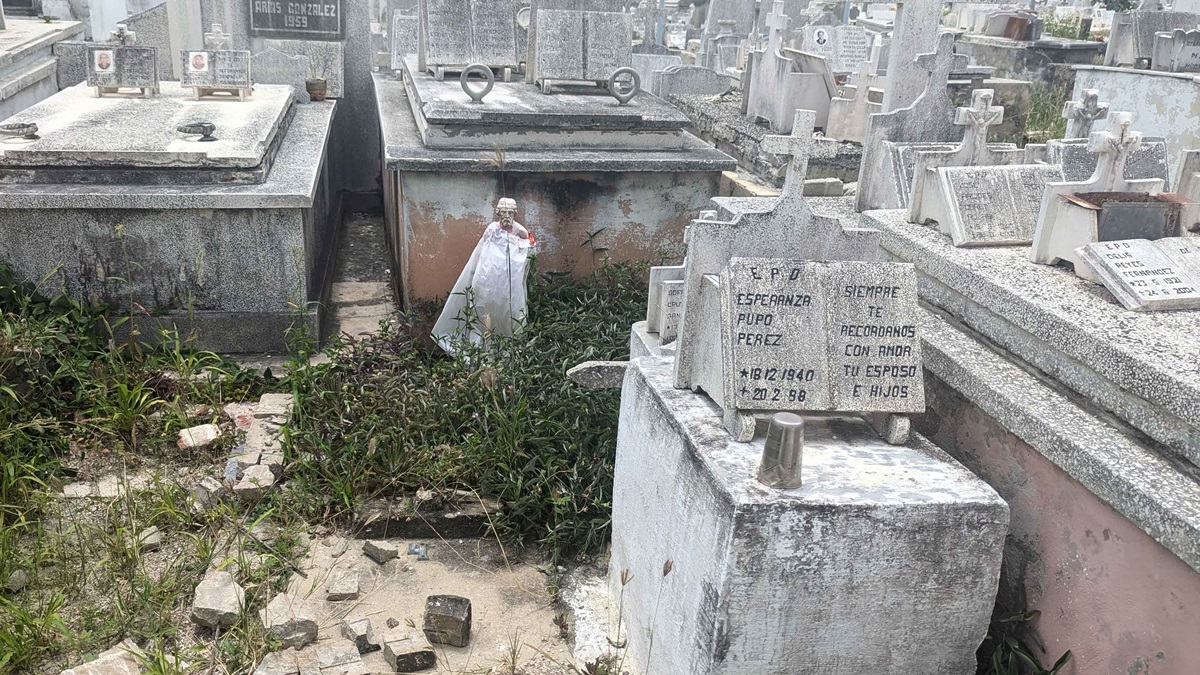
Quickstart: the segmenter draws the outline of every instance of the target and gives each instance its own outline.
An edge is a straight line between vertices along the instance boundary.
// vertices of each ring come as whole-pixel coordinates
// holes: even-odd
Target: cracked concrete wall
[[[518,203],[517,220],[529,228],[537,239],[538,271],[589,274],[607,255],[615,261],[643,260],[657,262],[662,251],[677,262],[684,254],[683,229],[720,189],[721,172],[684,173],[620,172],[568,173],[506,173],[503,187],[496,173],[450,173],[406,172],[399,174],[398,191],[389,191],[392,257],[402,288],[405,305],[417,300],[446,297],[488,223],[494,221],[494,204],[501,195],[513,197]],[[593,253],[593,246],[607,250]]]
[[[999,611],[1040,610],[1042,615],[1032,623],[1031,642],[1046,645],[1041,664],[1047,668],[1068,648],[1075,656],[1063,675],[1102,673],[1138,675],[1200,672],[1200,651],[1195,648],[1196,635],[1200,635],[1200,574],[1043,456],[927,371],[926,376],[927,413],[914,420],[914,430],[929,438],[994,487],[1011,508],[1011,525],[1005,548],[998,598]]]

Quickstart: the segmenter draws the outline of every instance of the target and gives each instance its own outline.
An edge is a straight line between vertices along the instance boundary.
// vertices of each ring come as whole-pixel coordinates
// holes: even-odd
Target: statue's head
[[[515,200],[511,198],[500,198],[495,207],[496,214],[502,226],[510,229],[514,221],[517,207]]]

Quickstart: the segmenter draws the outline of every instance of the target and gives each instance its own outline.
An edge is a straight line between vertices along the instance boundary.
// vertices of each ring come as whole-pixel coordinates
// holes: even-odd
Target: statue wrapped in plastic
[[[456,346],[468,342],[479,345],[487,335],[512,335],[521,329],[526,315],[527,299],[526,276],[529,256],[535,243],[534,238],[525,227],[515,221],[516,201],[510,198],[501,198],[496,205],[497,220],[488,225],[458,279],[432,331],[433,338],[445,351],[453,353]]]

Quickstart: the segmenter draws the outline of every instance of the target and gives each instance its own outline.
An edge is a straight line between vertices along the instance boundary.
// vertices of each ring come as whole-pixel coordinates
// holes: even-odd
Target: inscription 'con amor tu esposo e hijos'
[[[808,292],[814,279],[801,268],[748,267],[735,285],[743,287],[731,296],[734,313],[733,347],[745,366],[738,370],[738,396],[759,404],[793,405],[810,402],[817,408],[824,404],[812,389],[824,392],[834,380],[842,396],[879,400],[908,398],[914,391],[905,381],[921,377],[920,365],[914,364],[917,325],[895,320],[904,314],[892,306],[904,299],[905,287],[889,284],[843,284],[816,294]],[[816,340],[822,342],[820,351],[812,356],[828,364],[785,362],[810,352],[803,347]],[[824,308],[832,303],[837,307],[835,327],[825,331]],[[751,292],[741,290],[755,284],[769,287]],[[798,285],[797,292],[788,292],[791,285]]]

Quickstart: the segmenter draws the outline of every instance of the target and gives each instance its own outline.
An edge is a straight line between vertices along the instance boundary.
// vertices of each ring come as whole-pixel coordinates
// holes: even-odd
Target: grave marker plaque
[[[724,371],[724,409],[730,411],[770,411],[919,412],[924,410],[923,374],[917,316],[916,276],[910,264],[865,262],[821,262],[792,260],[733,258],[721,276]]]
[[[661,290],[660,305],[661,309],[659,334],[661,342],[664,345],[674,342],[678,335],[678,328],[682,316],[685,293],[684,279],[663,281]]]
[[[464,67],[471,64],[480,63],[491,67],[512,68],[518,66],[516,17],[519,6],[510,0],[423,0],[421,20],[423,64],[427,69],[441,67]]]
[[[88,86],[97,88],[98,96],[107,93],[114,93],[121,88],[138,88],[147,96],[158,91],[157,47],[141,47],[113,44],[97,44],[87,49],[88,79]]]
[[[605,82],[616,69],[630,66],[632,62],[632,16],[624,13],[562,10],[538,10],[539,33],[537,49],[536,81],[565,80]]]
[[[1090,243],[1080,248],[1078,254],[1099,282],[1103,284],[1125,308],[1135,311],[1151,311],[1200,309],[1200,246],[1190,238],[1173,237],[1154,241],[1142,239]]]
[[[803,39],[804,51],[824,57],[831,72],[850,73],[869,57],[869,42],[865,29],[860,26],[810,26],[804,26]]]
[[[942,167],[937,169],[937,188],[942,205],[938,209],[941,229],[949,233],[955,246],[992,245],[1026,245],[1032,242],[1043,193],[1048,182],[1063,180],[1062,167],[1057,165],[999,165],[975,167]]]
[[[180,84],[184,87],[233,89],[251,87],[250,66],[250,52],[245,50],[181,50],[180,54],[182,69]]]
[[[282,38],[339,40],[343,37],[342,0],[310,0],[301,2],[288,0],[250,0],[250,23],[251,33],[256,36]]]

